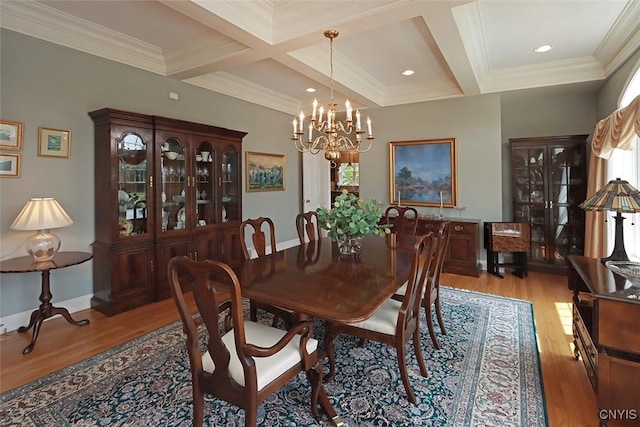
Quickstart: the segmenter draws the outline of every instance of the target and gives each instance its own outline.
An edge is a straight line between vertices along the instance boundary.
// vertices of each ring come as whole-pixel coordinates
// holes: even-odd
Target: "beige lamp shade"
[[[60,205],[54,198],[31,198],[23,208],[9,228],[16,230],[45,230],[73,225],[73,221]]]
[[[37,262],[49,261],[53,258],[59,249],[61,244],[60,239],[48,230],[63,227],[73,224],[72,220],[60,205],[54,198],[32,198],[24,207],[9,228],[16,230],[37,230],[36,233],[25,240],[25,244],[27,251],[34,259]]]

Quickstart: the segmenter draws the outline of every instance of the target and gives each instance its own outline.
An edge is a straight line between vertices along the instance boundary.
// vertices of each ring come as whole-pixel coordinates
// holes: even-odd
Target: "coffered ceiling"
[[[322,35],[325,29],[337,29],[341,34],[334,40],[334,77],[337,102],[348,97],[355,106],[362,108],[395,105],[532,88],[577,86],[594,90],[640,47],[640,0],[449,0],[161,0],[157,1],[79,0],[1,0],[0,5],[0,26],[11,30],[89,53],[288,113],[295,113],[308,106],[315,96],[321,104],[328,101],[330,77],[329,40]],[[534,48],[544,44],[553,45],[548,53],[535,53]],[[400,74],[404,69],[413,69],[416,74],[406,77]],[[308,87],[317,88],[315,95],[305,92]]]

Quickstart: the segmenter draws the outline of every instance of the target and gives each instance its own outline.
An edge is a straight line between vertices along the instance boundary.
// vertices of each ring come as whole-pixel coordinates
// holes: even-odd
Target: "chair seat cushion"
[[[302,361],[299,349],[300,336],[298,335],[291,340],[280,352],[268,357],[254,357],[255,362],[258,390],[262,389],[272,381],[277,378],[284,372]],[[271,347],[285,335],[286,331],[262,324],[250,321],[245,321],[245,334],[247,343],[262,347]],[[243,368],[236,351],[233,329],[223,335],[222,339],[230,354],[229,370],[232,378],[241,386],[245,385]],[[208,351],[202,355],[203,371],[211,373],[215,370],[215,365]],[[310,338],[307,343],[306,348],[309,353],[315,352],[318,344],[317,340]]]
[[[361,322],[350,324],[352,326],[359,328],[382,333],[389,335],[395,335],[398,315],[402,302],[389,298],[383,304],[369,319]]]

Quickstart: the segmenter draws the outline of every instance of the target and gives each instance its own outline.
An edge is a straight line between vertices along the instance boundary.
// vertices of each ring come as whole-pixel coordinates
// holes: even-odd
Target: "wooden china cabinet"
[[[530,248],[528,256],[528,270],[554,273],[566,273],[568,255],[582,255],[584,248],[584,234],[585,212],[578,206],[586,199],[587,179],[587,135],[572,135],[566,136],[523,138],[510,139],[511,149],[513,216],[513,222],[530,223]]]
[[[242,257],[238,229],[242,216],[241,196],[242,182],[241,159],[241,142],[246,133],[207,125],[110,109],[102,109],[89,113],[95,124],[95,218],[96,240],[94,244],[94,295],[91,306],[106,314],[110,315],[170,296],[166,271],[169,260],[175,255],[185,255],[195,259],[221,260],[232,265],[239,263]]]

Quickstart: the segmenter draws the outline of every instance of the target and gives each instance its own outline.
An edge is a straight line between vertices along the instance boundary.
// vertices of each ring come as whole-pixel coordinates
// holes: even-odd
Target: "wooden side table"
[[[40,271],[42,276],[41,287],[41,293],[39,299],[41,303],[38,309],[32,312],[28,326],[19,328],[18,332],[22,333],[26,332],[33,326],[33,333],[31,343],[23,350],[23,354],[27,354],[31,352],[35,344],[43,321],[48,318],[58,315],[62,315],[68,322],[76,326],[84,326],[90,323],[88,319],[76,321],[72,318],[67,308],[55,307],[51,304],[52,294],[50,290],[50,270],[59,269],[83,263],[89,260],[94,256],[90,253],[82,252],[58,252],[51,261],[39,262],[35,262],[31,256],[25,256],[11,259],[0,262],[0,273],[22,273]]]

